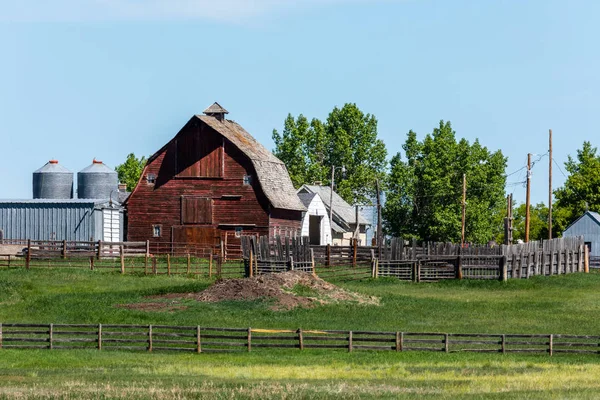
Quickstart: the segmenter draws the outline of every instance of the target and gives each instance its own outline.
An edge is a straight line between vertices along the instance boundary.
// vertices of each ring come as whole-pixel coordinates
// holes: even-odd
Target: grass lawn
[[[304,350],[258,350],[252,353],[230,354],[158,354],[86,351],[0,350],[0,398],[329,398],[600,398],[600,356],[557,355],[551,358],[546,356],[455,353],[380,353]],[[109,272],[57,269],[0,270],[0,322],[169,324],[231,327],[427,331],[466,333],[564,333],[597,335],[600,331],[600,274],[577,274],[504,282],[452,281],[435,284],[415,284],[389,280],[340,283],[346,289],[381,298],[381,306],[340,304],[288,311],[272,311],[265,302],[229,302],[213,304],[184,300],[185,309],[168,312],[150,312],[115,307],[119,305],[145,301],[144,296],[176,292],[200,291],[210,285],[210,281],[162,276],[130,276]]]

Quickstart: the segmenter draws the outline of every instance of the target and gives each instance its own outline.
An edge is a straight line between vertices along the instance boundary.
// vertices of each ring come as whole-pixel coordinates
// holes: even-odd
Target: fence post
[[[53,348],[53,323],[49,324],[49,349],[52,350]]]
[[[418,271],[418,266],[417,268],[418,261],[413,261],[412,266],[412,281],[414,282],[418,282],[418,277],[417,279]]]
[[[147,253],[144,256],[144,272],[146,276],[148,273],[148,257],[149,257]]]
[[[187,274],[189,275],[191,272],[191,257],[189,253],[187,255]]]
[[[124,249],[122,245],[120,247],[119,245],[120,261],[121,274],[124,274],[125,272],[124,252]]]
[[[462,255],[460,255],[457,257],[456,264],[456,268],[455,275],[456,279],[461,280],[463,279],[463,275],[462,266],[463,259]]]
[[[416,282],[419,283],[420,283],[421,279],[421,261],[419,261],[417,262],[416,273]]]
[[[326,251],[326,264],[328,267],[331,266],[331,245],[329,244],[327,244]]]
[[[584,271],[585,273],[589,273],[590,266],[589,265],[589,250],[588,246],[584,246]]]
[[[66,240],[63,240],[62,243],[62,248],[61,255],[63,259],[67,259],[66,258],[67,249]]]
[[[167,275],[170,276],[171,274],[171,268],[170,253],[167,253]]]
[[[99,260],[101,259],[102,251],[102,240],[99,240],[97,246],[97,259]]]
[[[249,254],[248,277],[253,277],[253,252],[251,247],[250,249]]]
[[[150,241],[148,240],[146,240],[146,252],[145,250],[146,257],[149,257],[150,255]]]
[[[2,349],[2,323],[0,323],[0,349]]]
[[[507,257],[508,256],[504,255],[500,258],[499,271],[499,275],[500,281],[507,281],[508,277]]]
[[[102,350],[102,324],[98,324],[98,350]]]
[[[213,261],[213,257],[212,250],[209,256],[209,278],[213,277],[212,276],[212,269]]]
[[[249,352],[251,351],[251,347],[252,331],[250,327],[249,326],[247,333],[247,351]]]
[[[505,354],[506,352],[506,336],[507,335],[503,334],[501,336],[501,350],[502,354]]]
[[[89,262],[90,270],[94,271],[94,257],[92,256],[90,256]]]
[[[201,353],[202,352],[201,347],[201,329],[199,325],[196,328],[196,349],[197,353]]]
[[[358,243],[358,239],[353,239],[352,246],[353,244],[353,267],[356,267],[357,265],[357,253]]]
[[[372,278],[376,278],[376,268],[375,264],[376,260],[374,259],[372,259],[371,262],[371,276]]]
[[[316,272],[314,256],[314,249],[310,247],[311,266],[312,270],[312,274],[315,278],[317,276]]]
[[[290,256],[289,260],[290,264],[290,270],[293,271],[294,271],[294,263],[293,256]]]
[[[549,337],[549,355],[552,356],[553,354],[553,334],[550,334]]]
[[[298,331],[299,348],[300,350],[304,350],[304,348],[303,333],[302,328],[299,328]]]
[[[444,337],[445,351],[447,354],[449,351],[449,334],[446,333]]]
[[[153,348],[153,334],[152,325],[149,325],[148,342],[148,351],[151,352],[152,352]]]
[[[27,246],[26,265],[26,269],[28,270],[30,269],[31,251],[31,241],[29,238],[27,241]]]
[[[348,352],[352,352],[353,350],[353,332],[351,331],[349,331],[348,342]]]

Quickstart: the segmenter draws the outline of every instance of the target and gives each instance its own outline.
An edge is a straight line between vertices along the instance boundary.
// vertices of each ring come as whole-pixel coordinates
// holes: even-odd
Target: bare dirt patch
[[[345,302],[350,302],[360,304],[378,305],[380,300],[376,297],[363,295],[345,290],[323,280],[308,273],[295,271],[266,275],[250,278],[221,280],[200,293],[174,293],[146,297],[158,302],[140,303],[122,306],[127,308],[148,311],[166,311],[163,309],[152,309],[159,305],[166,306],[178,303],[178,300],[194,300],[202,302],[241,301],[249,301],[261,299],[270,300],[274,303],[270,308],[274,310],[289,310],[298,307],[312,307],[318,305]],[[168,299],[169,303],[161,302]]]
[[[117,305],[117,307],[122,308],[141,311],[156,312],[172,312],[184,310],[188,307],[182,305],[178,305],[178,302],[147,302],[143,303],[125,304]]]

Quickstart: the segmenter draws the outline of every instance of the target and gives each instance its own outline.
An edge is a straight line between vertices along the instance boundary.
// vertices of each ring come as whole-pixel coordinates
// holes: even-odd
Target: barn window
[[[181,214],[183,224],[212,224],[212,207],[213,201],[209,198],[183,197],[182,200],[182,205]]]
[[[252,175],[244,175],[243,180],[243,184],[246,185],[251,186],[253,182]]]
[[[149,184],[154,184],[156,180],[156,175],[153,173],[148,173],[146,177],[148,185]]]
[[[153,232],[153,237],[161,237],[162,231],[162,225],[157,224],[152,226]]]
[[[236,238],[240,238],[241,237],[243,232],[243,228],[239,227],[236,227],[235,230],[235,236]]]

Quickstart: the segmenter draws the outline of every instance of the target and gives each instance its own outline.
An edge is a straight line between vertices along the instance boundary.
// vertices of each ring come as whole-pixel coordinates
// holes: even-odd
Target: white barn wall
[[[320,239],[321,245],[332,244],[330,232],[331,232],[331,226],[328,215],[327,210],[322,200],[319,195],[315,195],[312,200],[308,207],[308,211],[304,215],[302,223],[301,236],[309,236],[309,225],[310,215],[317,216],[322,216]]]

